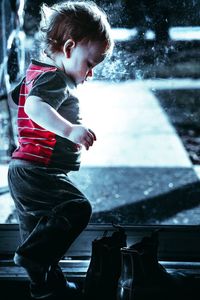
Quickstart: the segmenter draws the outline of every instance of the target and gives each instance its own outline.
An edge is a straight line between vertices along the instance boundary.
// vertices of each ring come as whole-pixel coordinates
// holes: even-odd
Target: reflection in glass
[[[114,52],[112,56],[96,68],[94,79],[79,87],[78,91],[82,109],[82,116],[86,123],[95,131],[97,138],[94,146],[88,151],[83,151],[82,160],[82,167],[78,173],[72,172],[69,177],[75,181],[90,200],[93,207],[91,222],[97,223],[144,224],[193,225],[199,224],[199,211],[200,206],[199,195],[200,188],[199,179],[199,146],[200,142],[199,133],[199,99],[200,83],[198,79],[199,65],[197,61],[199,42],[199,27],[179,27],[176,21],[169,29],[169,38],[164,41],[157,41],[155,26],[151,26],[153,17],[146,27],[130,26],[130,21],[125,28],[122,23],[113,25],[113,34],[116,42]],[[2,188],[0,196],[0,223],[17,223],[14,206],[6,187],[7,164],[1,159],[1,175],[0,184]],[[31,58],[37,57],[37,35],[31,37],[27,35],[26,46]],[[4,137],[5,113],[2,108],[0,116],[1,152],[6,146],[6,137]],[[115,5],[112,0],[107,7],[107,11]],[[126,17],[126,8],[120,0],[123,8],[122,12]]]

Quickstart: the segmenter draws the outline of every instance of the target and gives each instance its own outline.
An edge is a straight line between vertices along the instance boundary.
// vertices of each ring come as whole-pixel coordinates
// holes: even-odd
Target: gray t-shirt
[[[76,96],[76,85],[73,80],[69,77],[61,70],[57,70],[54,72],[46,72],[41,75],[39,75],[35,81],[31,90],[28,96],[32,95],[40,97],[42,100],[46,102],[55,109],[65,118],[74,124],[80,124],[81,120],[79,104],[78,98]],[[14,103],[18,104],[19,99],[20,87],[22,82],[20,82],[14,89],[12,92],[12,96]],[[32,63],[39,66],[50,66],[50,65],[34,60],[32,60]]]
[[[20,89],[21,85],[28,85],[30,80],[32,86],[27,96],[38,96],[52,107],[62,116],[73,124],[80,124],[81,121],[79,105],[79,101],[76,95],[76,86],[73,80],[65,74],[62,70],[56,69],[52,71],[52,66],[33,60],[32,59],[32,64],[28,71],[29,72],[38,72],[39,75],[31,79],[27,79],[32,76],[26,76],[26,80],[21,82],[12,92],[12,97],[15,103],[19,103],[20,94]],[[44,161],[48,160],[48,167],[59,167],[69,170],[78,170],[80,165],[80,152],[72,141],[61,137],[55,134],[55,143],[48,157],[44,157]],[[41,142],[41,138],[37,136],[38,130],[31,132],[32,137],[29,138],[30,131],[26,130],[26,123],[23,128],[23,135],[28,135],[26,141],[20,145],[18,149],[13,153],[13,158],[19,158],[37,161],[37,156],[39,162],[43,161],[41,157],[46,155],[44,150],[45,144],[45,140],[48,135],[43,134],[43,146]],[[29,152],[28,154],[27,149],[34,149],[34,142],[37,143],[37,148],[39,143],[40,140],[41,153],[40,150],[37,154]],[[24,122],[29,122],[25,120]]]

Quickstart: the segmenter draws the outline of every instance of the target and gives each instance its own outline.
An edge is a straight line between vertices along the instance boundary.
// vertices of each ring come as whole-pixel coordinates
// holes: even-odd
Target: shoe
[[[54,266],[50,266],[48,272],[47,270],[45,281],[41,284],[37,284],[31,283],[30,286],[30,293],[32,298],[37,299],[59,300],[63,299],[64,300],[69,299],[73,300],[80,299],[82,293],[81,289],[78,285],[77,283],[71,282],[70,282],[65,278],[63,273],[59,265],[52,265]]]
[[[30,285],[30,294],[33,299],[51,299],[51,297],[55,296],[55,291],[46,284],[36,284],[31,282]]]
[[[48,297],[52,296],[53,292],[49,285],[46,284],[46,271],[44,267],[25,257],[17,253],[16,252],[13,259],[15,264],[19,266],[24,268],[28,275],[30,280],[30,293],[32,298],[39,299],[48,299]]]
[[[82,292],[80,288],[77,283],[67,281],[62,271],[62,270],[58,264],[51,265],[48,269],[33,261],[15,252],[14,259],[15,264],[24,268],[29,276],[30,280],[30,294],[33,299],[43,299],[54,300],[59,300],[63,297],[75,300],[80,298]]]
[[[28,269],[34,272],[44,272],[44,266],[41,265],[21,255],[16,252],[13,259],[15,264],[22,267],[26,269]]]
[[[30,293],[32,298],[35,299],[52,300],[54,299],[59,300],[63,299],[64,300],[76,300],[81,299],[82,295],[82,291],[76,283],[66,281],[66,285],[59,288],[58,285],[56,288],[51,286],[47,283],[39,285],[40,284],[35,284],[31,283],[30,286]]]

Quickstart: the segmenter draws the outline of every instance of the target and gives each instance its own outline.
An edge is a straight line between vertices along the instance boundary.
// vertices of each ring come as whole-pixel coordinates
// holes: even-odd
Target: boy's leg
[[[46,217],[42,217],[30,235],[17,250],[15,256],[15,263],[25,268],[31,279],[31,293],[34,298],[39,299],[42,297],[56,294],[63,290],[75,298],[80,293],[75,285],[69,285],[65,278],[63,281],[64,275],[56,276],[61,274],[62,271],[58,272],[58,266],[59,265],[55,263],[60,260],[74,240],[80,233],[86,225],[88,218],[88,212],[84,214],[84,207],[86,202],[82,200],[80,201],[76,200],[64,203],[56,208],[53,216]],[[67,221],[66,215],[71,211],[71,221],[71,227]],[[74,222],[75,212],[76,210],[80,212],[75,226]],[[52,268],[52,266],[56,266],[56,268]],[[62,218],[60,215],[62,212]],[[45,267],[42,269],[45,263]]]
[[[83,199],[75,199],[71,200],[67,200],[53,209],[52,213],[47,216],[41,217],[41,218],[36,226],[24,242],[17,249],[16,253],[24,258],[24,265],[31,264],[31,262],[36,265],[37,270],[41,266],[47,267],[51,265],[60,260],[72,243],[78,236],[88,224],[91,209],[87,201]],[[22,264],[22,258],[21,261]]]
[[[23,190],[16,184],[12,181],[18,182],[22,179],[11,171],[9,178],[11,190],[19,213],[22,235],[25,239],[22,244],[17,250],[15,256],[15,262],[26,269],[32,283],[31,287],[40,286],[40,282],[44,282],[44,278],[51,278],[55,272],[50,271],[52,266],[62,257],[71,244],[84,228],[88,224],[91,213],[91,207],[88,201],[84,196],[70,181],[67,176],[51,176],[53,181],[51,185],[48,185],[48,191],[45,187],[46,180],[49,181],[49,176],[46,178],[40,174],[39,178],[40,184],[43,180],[43,189],[40,189],[36,178],[31,178],[28,169],[26,179],[23,185]],[[32,190],[26,187],[27,178]],[[37,185],[34,189],[34,184],[30,184],[31,180]],[[52,190],[55,184],[56,182],[56,189]],[[39,222],[37,223],[38,219],[41,215]],[[23,178],[24,174],[25,170],[23,170]],[[18,175],[20,173],[18,169]],[[40,191],[38,195],[38,190]]]

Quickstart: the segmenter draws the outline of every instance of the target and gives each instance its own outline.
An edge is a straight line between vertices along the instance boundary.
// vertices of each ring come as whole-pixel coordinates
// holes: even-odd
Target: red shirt
[[[69,140],[62,138],[38,125],[28,117],[24,110],[24,105],[28,95],[33,95],[38,96],[41,98],[55,109],[64,117],[73,123],[80,123],[79,112],[78,99],[70,93],[72,82],[63,72],[55,67],[34,61],[33,62],[26,71],[26,76],[20,85],[20,88],[18,104],[18,138],[19,146],[13,153],[12,158],[32,161],[46,166],[63,168],[69,170],[78,170],[80,166],[80,153],[76,148],[74,143]]]

